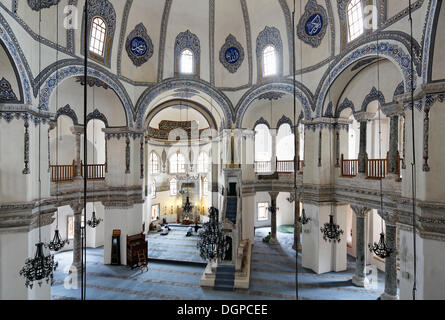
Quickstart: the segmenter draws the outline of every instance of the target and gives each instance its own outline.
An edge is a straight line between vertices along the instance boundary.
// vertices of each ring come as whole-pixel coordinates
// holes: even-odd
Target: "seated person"
[[[186,238],[187,237],[193,236],[192,235],[193,229],[191,226],[187,228]]]
[[[169,230],[168,226],[164,226],[162,229],[161,235],[168,235],[169,231]]]
[[[263,237],[263,242],[268,243],[269,243],[271,236],[271,232],[269,232],[269,233],[264,239]]]

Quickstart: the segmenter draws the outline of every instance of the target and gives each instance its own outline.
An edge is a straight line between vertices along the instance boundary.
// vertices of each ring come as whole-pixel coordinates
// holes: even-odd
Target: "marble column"
[[[81,225],[83,206],[80,204],[74,204],[76,205],[71,205],[73,211],[74,217],[74,228],[73,251],[73,260],[72,267],[74,267],[76,271],[77,269],[78,274],[80,274],[81,262],[81,258],[82,252],[81,248],[82,246],[81,241],[82,243]]]
[[[394,174],[398,175],[397,169],[398,165],[398,145],[399,143],[398,138],[399,132],[398,134],[399,126],[399,116],[397,115],[392,115],[390,119],[390,139],[389,152],[388,167],[388,171],[390,174]]]
[[[399,298],[397,291],[398,286],[397,281],[397,259],[396,236],[396,226],[390,223],[386,222],[386,233],[385,238],[388,246],[392,251],[389,257],[385,258],[385,291],[380,297],[381,300],[398,300]]]
[[[277,147],[277,129],[271,129],[269,130],[271,137],[272,144],[271,157],[271,172],[276,172],[277,167],[276,169],[277,153],[276,151]]]
[[[278,208],[276,207],[278,192],[269,192],[269,194],[271,198],[271,212],[270,210],[271,216],[271,234],[270,243],[276,243],[278,242],[277,237],[277,216],[276,216]]]
[[[81,176],[81,136],[84,132],[84,127],[82,126],[76,125],[72,127],[71,126],[71,131],[75,136],[75,157],[76,155],[75,164],[75,170],[74,174],[75,178],[79,179]]]
[[[366,266],[366,247],[365,220],[369,209],[364,207],[358,206],[351,206],[356,216],[356,269],[355,274],[352,279],[352,283],[356,286],[361,287],[366,287],[367,284],[369,284],[369,280],[367,279],[365,270]]]
[[[366,173],[366,160],[367,140],[367,122],[365,119],[364,121],[360,121],[360,142],[358,160],[358,172],[361,173]]]
[[[301,230],[301,225],[298,221],[300,209],[300,205],[301,195],[299,194],[298,193],[296,201],[295,199],[293,200],[297,202],[295,203],[294,204],[294,242],[292,248],[297,251],[297,244],[298,246],[298,251],[301,251],[301,241],[299,241],[300,234]],[[294,193],[291,193],[291,198],[295,198]]]

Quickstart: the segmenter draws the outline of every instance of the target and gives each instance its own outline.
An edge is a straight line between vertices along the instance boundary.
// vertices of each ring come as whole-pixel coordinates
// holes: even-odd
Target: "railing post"
[[[368,155],[366,152],[365,157],[365,170],[366,178],[368,178]]]
[[[72,173],[71,175],[73,179],[76,177],[76,165],[75,160],[73,160],[72,167]]]
[[[341,176],[344,176],[344,154],[341,154]]]

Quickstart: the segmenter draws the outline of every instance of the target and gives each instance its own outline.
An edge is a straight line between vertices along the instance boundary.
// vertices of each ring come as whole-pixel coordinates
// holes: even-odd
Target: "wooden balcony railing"
[[[385,179],[388,174],[388,156],[384,159],[368,159],[367,154],[366,157],[366,175],[367,179],[371,179],[376,180]]]
[[[73,161],[74,162],[70,165],[50,165],[51,173],[51,181],[54,182],[66,182],[73,181],[75,170],[75,162]]]
[[[267,173],[272,171],[272,163],[269,161],[256,161],[255,164],[255,172],[258,173]]]
[[[105,178],[106,168],[107,164],[94,164],[90,165],[87,165],[87,179],[90,180],[105,180]],[[81,164],[81,175],[83,178],[84,174],[85,167],[82,161]]]
[[[75,161],[70,165],[50,165],[51,173],[51,181],[56,183],[73,181],[76,175]],[[89,180],[104,180],[105,178],[106,168],[107,164],[95,164],[91,165],[87,165],[87,169],[88,173],[87,178]],[[84,170],[84,166],[81,161],[81,176],[83,177]]]
[[[344,155],[342,153],[341,158],[341,175],[344,177],[353,177],[357,176],[358,170],[358,159],[344,159]]]

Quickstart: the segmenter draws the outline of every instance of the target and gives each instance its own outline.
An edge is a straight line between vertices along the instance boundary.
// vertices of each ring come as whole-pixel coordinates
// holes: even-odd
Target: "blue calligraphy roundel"
[[[231,47],[227,49],[225,53],[225,58],[228,63],[233,64],[237,62],[238,61],[240,57],[240,53],[238,49],[234,47]]]
[[[315,36],[320,33],[323,27],[323,19],[321,15],[322,14],[316,13],[309,17],[309,18],[306,22],[305,27],[305,31],[307,35],[311,36]]]
[[[139,56],[143,56],[146,54],[147,50],[147,44],[145,40],[143,38],[139,37],[135,37],[131,40],[130,47],[131,51],[134,55]]]

